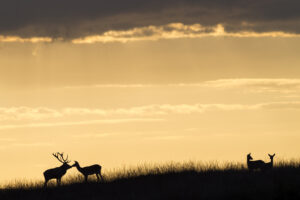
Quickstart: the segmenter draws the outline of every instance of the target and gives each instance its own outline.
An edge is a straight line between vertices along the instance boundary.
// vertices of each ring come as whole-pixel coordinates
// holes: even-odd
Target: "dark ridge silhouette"
[[[247,164],[249,171],[258,170],[263,170],[265,167],[266,163],[264,161],[260,160],[256,160],[252,161],[254,159],[251,157],[251,153],[250,152],[247,156]]]
[[[58,153],[56,153],[51,154],[60,162],[64,164],[62,166],[46,170],[44,173],[43,172],[45,180],[44,187],[47,187],[47,182],[52,179],[56,179],[57,181],[57,183],[58,187],[61,183],[61,179],[66,173],[68,169],[72,168],[73,167],[68,164],[70,162],[68,159],[68,155],[67,158],[64,158],[63,153],[56,152]]]
[[[106,200],[110,199],[135,200],[150,200],[173,199],[229,200],[285,200],[300,199],[300,162],[279,162],[267,173],[250,173],[246,165],[237,165],[229,163],[229,165],[222,168],[212,165],[202,167],[197,165],[192,166],[188,163],[184,165],[152,166],[150,169],[143,171],[144,166],[133,170],[122,171],[114,174],[105,176],[105,181],[101,182],[91,181],[82,183],[80,177],[73,179],[59,187],[51,186],[45,188],[40,184],[26,186],[26,185],[17,185],[0,189],[0,200],[7,200],[5,199],[14,200],[18,199],[27,200],[64,200],[68,199],[77,200],[92,200],[97,199]]]
[[[93,175],[95,174],[97,178],[97,181],[99,181],[101,176],[101,181],[103,181],[103,176],[101,174],[101,168],[102,168],[101,166],[97,164],[85,167],[81,167],[77,161],[74,162],[76,163],[72,166],[75,166],[79,172],[83,174],[85,178],[86,183],[88,181],[88,177],[89,175]]]

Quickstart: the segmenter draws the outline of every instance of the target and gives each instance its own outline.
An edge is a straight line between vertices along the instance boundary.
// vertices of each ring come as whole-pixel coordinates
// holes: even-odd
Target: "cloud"
[[[300,14],[299,10],[300,4],[299,0],[278,0],[274,1],[266,0],[255,1],[239,0],[196,0],[166,0],[162,1],[156,0],[147,1],[133,0],[120,0],[102,1],[88,0],[84,1],[80,0],[47,0],[43,1],[37,0],[28,0],[24,1],[18,0],[13,1],[9,0],[1,0],[0,15],[0,31],[3,36],[14,36],[22,38],[43,37],[71,39],[95,35],[100,35],[111,30],[129,30],[136,27],[159,26],[171,23],[178,22],[189,25],[194,24],[201,24],[206,27],[222,24],[225,28],[226,32],[252,31],[257,32],[277,32],[300,33]]]
[[[283,110],[281,109],[288,110],[300,110],[300,102],[297,101],[293,102],[279,102],[267,103],[263,103],[256,106],[261,109],[276,110]]]
[[[10,124],[0,125],[0,130],[7,129],[29,128],[37,128],[50,127],[69,126],[82,125],[101,124],[118,124],[122,123],[141,122],[158,122],[163,121],[163,119],[153,118],[128,118],[126,119],[113,119],[93,120],[82,121],[62,122],[42,123],[36,123],[20,124],[16,125],[14,124]]]
[[[39,121],[49,119],[56,119],[78,117],[88,117],[92,118],[107,117],[133,117],[140,117],[157,116],[171,114],[182,114],[201,113],[210,110],[237,110],[246,108],[247,106],[242,105],[212,104],[191,104],[193,105],[185,104],[176,105],[164,104],[149,105],[126,108],[104,109],[76,108],[66,108],[59,110],[47,108],[32,108],[28,107],[12,108],[0,108],[0,121],[12,121],[37,120]],[[78,122],[74,122],[83,124],[90,123],[115,123],[122,122],[128,120],[143,120],[143,118],[138,118],[136,119],[121,119],[120,121],[117,119],[109,119],[88,121]],[[40,123],[38,124],[28,124],[25,126],[48,126],[47,122],[44,124]],[[68,123],[74,124],[71,122],[62,122],[62,125],[68,125]],[[60,122],[56,124],[56,125],[60,125]],[[51,124],[49,126],[53,126]]]
[[[9,120],[28,120],[26,119],[33,120],[39,120],[43,119],[52,118],[62,117],[61,113],[53,109],[51,109],[43,107],[32,108],[28,107],[16,107],[6,108],[0,107],[0,121]]]
[[[34,120],[44,121],[47,119],[59,119],[60,121],[63,119],[70,120],[65,122],[30,123],[23,125],[24,124],[8,125],[2,125],[0,128],[21,127],[37,127],[60,126],[95,124],[102,123],[107,124],[145,121],[161,121],[164,119],[152,118],[146,118],[148,117],[170,115],[175,114],[179,115],[188,114],[194,114],[215,111],[238,111],[266,109],[292,109],[296,110],[300,109],[300,101],[286,102],[270,102],[254,104],[179,104],[175,105],[169,104],[157,104],[133,107],[127,108],[105,109],[75,108],[67,108],[58,110],[46,108],[49,112],[40,118],[30,111],[35,112],[36,108],[26,108],[27,113],[21,112],[19,111],[23,109],[12,109],[16,112],[13,113],[14,119],[19,121],[26,120]],[[5,114],[1,114],[1,121],[12,121],[11,113],[6,116]],[[89,120],[81,121],[82,117]],[[5,110],[5,107],[0,109]],[[11,110],[9,107],[7,110]],[[53,113],[59,113],[54,115]],[[75,118],[78,121],[74,121]]]
[[[208,81],[201,85],[208,87],[231,89],[234,88],[244,88],[249,89],[254,92],[275,92],[286,93],[299,92],[300,90],[300,79],[218,79],[220,80]]]
[[[167,25],[159,26],[151,26],[129,29],[130,30],[114,31],[108,31],[100,35],[96,35],[88,36],[83,38],[79,38],[72,40],[73,43],[78,44],[87,44],[99,42],[103,43],[114,42],[119,42],[123,43],[135,41],[154,41],[162,39],[192,38],[213,37],[239,37],[237,38],[246,37],[287,37],[285,38],[294,37],[300,37],[300,34],[285,33],[280,31],[262,32],[258,33],[253,31],[241,31],[232,33],[224,31],[224,26],[220,24],[210,27],[204,27],[199,24],[187,25],[180,23],[172,23]]]
[[[220,24],[213,26],[203,26],[199,24],[186,25],[182,23],[172,23],[160,26],[155,26],[137,27],[132,29],[122,30],[110,30],[103,33],[99,35],[91,35],[72,39],[72,43],[77,44],[81,44],[104,43],[117,42],[124,43],[138,41],[155,41],[163,39],[173,39],[192,38],[215,37],[233,37],[242,38],[246,37],[251,38],[266,37],[270,37],[291,38],[300,37],[300,34],[291,33],[280,31],[259,32],[251,31],[245,31],[245,30],[234,32],[229,32],[225,31],[224,25]],[[64,40],[62,38],[58,39],[54,39],[47,37],[39,37],[25,38],[13,36],[0,36],[0,42],[19,42],[23,43],[27,42],[31,43],[60,41]]]
[[[244,89],[248,90],[252,92],[268,92],[291,93],[300,92],[300,79],[270,79],[266,78],[260,79],[253,79],[241,78],[239,79],[221,79],[215,80],[196,83],[184,83],[162,84],[104,84],[71,86],[63,87],[63,89],[93,89],[97,88],[101,89],[106,88],[117,88],[121,89],[132,88],[146,88],[153,87],[151,88],[157,87],[155,88],[162,87],[194,87],[205,88],[228,89]]]
[[[38,37],[24,38],[17,36],[6,36],[0,35],[0,42],[18,42],[23,43],[28,42],[33,43],[44,42],[48,42],[48,43],[53,41],[53,39],[49,37]]]

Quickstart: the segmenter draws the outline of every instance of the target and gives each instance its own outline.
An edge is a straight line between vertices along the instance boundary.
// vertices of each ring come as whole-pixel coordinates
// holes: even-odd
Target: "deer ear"
[[[267,155],[272,156],[270,154]]]
[[[272,155],[275,156],[275,153]]]

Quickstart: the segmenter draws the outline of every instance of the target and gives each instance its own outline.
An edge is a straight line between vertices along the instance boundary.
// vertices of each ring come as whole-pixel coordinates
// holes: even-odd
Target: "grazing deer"
[[[268,154],[270,158],[271,161],[267,163],[265,163],[264,168],[264,170],[269,170],[273,168],[273,159],[275,155],[275,153],[272,155]]]
[[[61,179],[63,175],[65,175],[68,169],[72,168],[73,167],[68,164],[70,161],[68,159],[68,155],[67,158],[64,158],[63,153],[61,153],[57,152],[52,154],[55,158],[62,163],[64,164],[59,167],[58,167],[46,170],[43,174],[44,174],[45,182],[44,187],[48,186],[47,185],[47,182],[52,179],[56,179],[57,181],[57,183],[58,187],[61,183]]]
[[[247,164],[249,171],[252,171],[257,169],[262,170],[264,169],[265,163],[264,161],[260,160],[250,161],[254,159],[251,157],[251,153],[250,152],[247,156]]]
[[[88,180],[88,176],[91,175],[95,174],[97,177],[97,181],[99,181],[100,177],[103,182],[103,178],[101,174],[101,168],[102,168],[101,166],[97,164],[85,167],[80,167],[79,163],[76,160],[75,163],[73,166],[76,166],[77,170],[84,175],[86,183]]]

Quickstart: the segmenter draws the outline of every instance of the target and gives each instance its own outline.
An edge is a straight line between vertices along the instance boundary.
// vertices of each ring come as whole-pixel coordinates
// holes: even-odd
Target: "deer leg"
[[[102,183],[104,180],[103,176],[101,175],[101,171],[100,171],[99,175],[101,178]]]
[[[89,181],[88,180],[88,175],[85,175],[85,182]]]
[[[44,187],[47,187],[47,184],[48,180],[46,178],[44,185]]]
[[[57,179],[57,186],[60,186],[61,180],[62,179]]]
[[[99,174],[96,173],[97,181],[98,183],[99,181]]]

